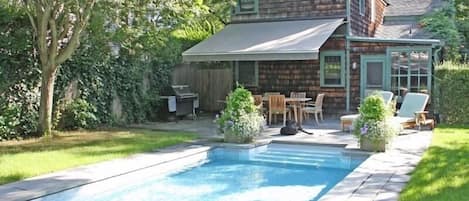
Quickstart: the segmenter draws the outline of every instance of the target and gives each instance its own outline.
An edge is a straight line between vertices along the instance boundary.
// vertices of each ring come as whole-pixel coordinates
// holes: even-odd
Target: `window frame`
[[[321,51],[320,54],[320,87],[345,87],[345,51],[339,50],[335,50],[337,51]],[[340,78],[340,84],[326,84],[325,81],[325,57],[327,57],[328,56],[340,56],[341,67]]]
[[[395,52],[406,52],[409,56],[412,51],[422,52],[424,51],[428,52],[429,62],[428,60],[427,67],[427,75],[426,73],[427,81],[427,90],[428,94],[432,94],[432,79],[433,71],[432,67],[433,57],[433,50],[431,47],[417,46],[413,46],[408,47],[388,47],[386,51],[386,66],[387,64],[386,76],[387,80],[386,81],[386,89],[391,90],[392,90],[392,79],[393,77],[397,77],[404,76],[400,74],[396,75],[392,75],[392,53]],[[414,74],[410,71],[408,71],[407,75],[405,75],[407,80],[407,84],[406,88],[408,88],[410,93],[411,91],[411,87],[409,87],[411,84],[411,77],[414,76],[421,76],[420,71],[418,74]],[[401,94],[395,94],[397,96]],[[410,58],[408,62],[412,61],[410,60]],[[420,86],[420,82],[419,80],[419,84]]]
[[[255,87],[259,86],[259,66],[258,61],[236,61],[234,62],[235,72],[235,81],[241,85],[247,87]],[[251,84],[239,83],[239,62],[254,62],[254,84]]]
[[[359,2],[358,1],[359,5],[359,13],[361,16],[365,16],[366,4],[366,0],[358,0]]]
[[[241,0],[237,0],[236,3],[235,10],[235,14],[257,14],[259,9],[259,0],[253,0],[254,2],[254,10],[252,11],[241,11],[240,5],[240,1],[243,1]]]
[[[376,0],[371,0],[371,5],[370,3],[371,10],[370,14],[371,16],[370,18],[371,22],[375,22],[376,20]]]

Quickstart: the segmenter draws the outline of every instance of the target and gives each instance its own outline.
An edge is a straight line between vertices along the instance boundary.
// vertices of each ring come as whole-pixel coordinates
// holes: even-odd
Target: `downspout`
[[[350,81],[351,77],[350,60],[350,46],[351,18],[351,9],[350,0],[346,0],[346,22],[347,24],[345,36],[346,48],[346,56],[345,54],[346,60],[346,109],[346,113],[350,112]]]

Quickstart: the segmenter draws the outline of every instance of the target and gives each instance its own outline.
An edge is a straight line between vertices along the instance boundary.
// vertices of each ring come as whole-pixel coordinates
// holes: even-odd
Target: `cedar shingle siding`
[[[345,17],[346,13],[346,7],[345,0],[258,0],[258,14],[238,14],[234,13],[231,18],[232,22],[258,21],[259,20],[274,20],[297,19],[311,18],[326,17]]]
[[[324,110],[329,114],[341,114],[345,109],[345,102],[346,100],[344,87],[320,87],[320,65],[319,60],[306,60],[302,61],[260,61],[258,67],[259,70],[258,87],[246,87],[255,94],[260,94],[271,91],[280,92],[288,96],[290,92],[296,91],[301,92],[306,92],[308,97],[315,97],[319,93],[325,93]],[[320,51],[334,50],[343,51],[345,52],[345,40],[342,38],[331,38],[323,45]]]
[[[351,0],[351,34],[355,36],[373,37],[377,27],[382,23],[384,15],[384,10],[386,5],[384,1],[380,0],[365,0],[365,14],[363,17],[359,12],[359,0]],[[376,10],[375,15],[375,21],[371,23],[371,1],[375,1]]]

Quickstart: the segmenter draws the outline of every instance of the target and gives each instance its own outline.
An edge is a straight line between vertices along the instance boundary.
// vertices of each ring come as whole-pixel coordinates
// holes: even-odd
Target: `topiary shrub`
[[[95,128],[97,125],[98,119],[95,115],[96,111],[95,107],[82,99],[75,99],[73,102],[66,104],[62,112],[61,111],[60,119],[58,125],[58,129],[63,130],[67,130],[88,129]]]
[[[243,143],[251,142],[255,136],[259,135],[262,130],[264,120],[262,116],[257,109],[254,103],[254,100],[251,93],[247,90],[242,87],[239,87],[228,96],[226,107],[223,111],[220,117],[216,120],[218,124],[220,130],[224,135],[226,142]]]

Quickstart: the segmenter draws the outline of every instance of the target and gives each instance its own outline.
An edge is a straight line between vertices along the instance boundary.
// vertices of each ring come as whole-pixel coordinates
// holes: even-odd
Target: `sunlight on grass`
[[[128,156],[135,153],[144,152],[173,145],[195,139],[196,135],[190,133],[178,132],[167,132],[140,130],[110,130],[106,131],[96,131],[66,132],[60,133],[55,137],[21,141],[0,142],[0,184],[3,184],[46,173],[87,164]]]
[[[431,147],[426,152],[422,160],[413,173],[410,181],[400,196],[400,201],[422,201],[426,200],[437,201],[460,201],[469,199],[469,127],[457,127],[441,126],[435,130]]]

